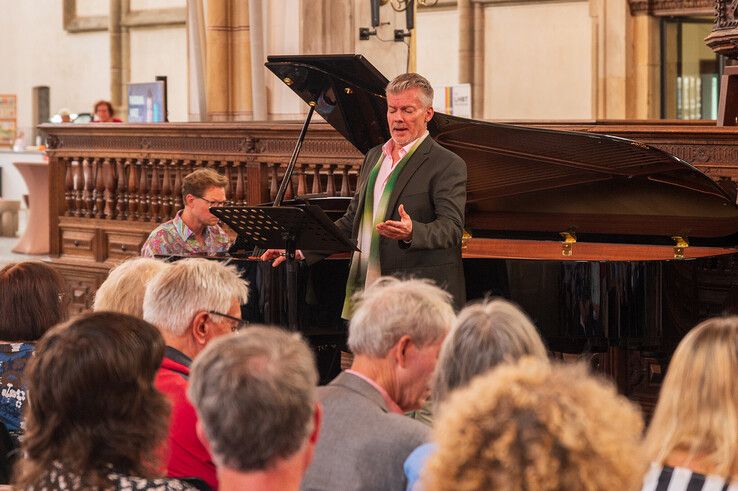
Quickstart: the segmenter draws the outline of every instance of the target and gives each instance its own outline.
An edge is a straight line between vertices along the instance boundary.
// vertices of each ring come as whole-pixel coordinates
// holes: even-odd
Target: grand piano
[[[622,392],[641,403],[647,413],[653,407],[662,375],[675,346],[689,329],[704,318],[732,311],[738,303],[738,281],[735,277],[738,239],[738,210],[735,197],[687,162],[642,143],[610,136],[515,126],[461,118],[436,112],[428,128],[434,140],[464,158],[469,169],[464,246],[464,261],[468,300],[498,295],[516,302],[531,316],[552,353],[563,359],[582,358],[613,378]],[[360,55],[270,56],[266,66],[362,153],[389,139],[384,88],[389,81]],[[300,328],[315,339],[325,336],[336,346],[345,326],[339,317],[349,259],[336,256],[300,270]],[[252,303],[253,317],[270,322],[284,323],[284,292],[278,276],[261,270],[250,273],[260,284],[260,299]],[[330,212],[340,215],[343,204],[330,199]]]

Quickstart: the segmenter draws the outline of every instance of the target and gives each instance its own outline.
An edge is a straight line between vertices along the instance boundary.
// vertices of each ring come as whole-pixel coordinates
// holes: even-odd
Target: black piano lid
[[[738,244],[738,208],[734,199],[707,176],[683,160],[643,143],[606,135],[525,127],[461,118],[436,112],[428,128],[437,142],[466,160],[468,172],[466,226],[474,237],[500,237],[556,240],[560,232],[575,232],[580,240],[650,244],[668,243],[673,236],[682,236],[696,246],[734,246]],[[384,89],[388,81],[362,55],[313,55],[269,56],[266,65],[307,103],[312,104],[321,116],[363,153],[389,139]]]

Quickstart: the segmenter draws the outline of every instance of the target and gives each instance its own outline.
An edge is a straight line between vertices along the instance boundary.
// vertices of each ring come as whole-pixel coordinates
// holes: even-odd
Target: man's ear
[[[319,435],[322,421],[323,413],[322,407],[320,403],[316,402],[314,407],[313,420],[313,428],[308,440],[311,445],[315,445],[319,439]]]
[[[427,110],[425,117],[425,119],[426,123],[430,121],[432,118],[434,114],[434,110],[432,106],[430,106]]]
[[[191,194],[187,194],[184,198],[184,202],[185,206],[191,206],[195,198],[195,196]]]
[[[398,340],[393,349],[394,353],[395,360],[397,365],[402,368],[406,368],[407,362],[407,352],[409,348],[412,341],[408,335],[404,335]]]
[[[208,342],[209,336],[209,328],[208,323],[209,319],[209,315],[206,311],[201,311],[196,314],[191,323],[191,331],[194,339],[198,345],[204,345]]]

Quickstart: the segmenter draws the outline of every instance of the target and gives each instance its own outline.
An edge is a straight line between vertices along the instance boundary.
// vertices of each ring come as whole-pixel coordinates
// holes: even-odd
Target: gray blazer
[[[461,251],[466,195],[467,170],[465,163],[460,157],[438,144],[429,135],[417,149],[398,178],[389,201],[385,219],[399,220],[398,206],[402,203],[413,221],[413,240],[409,246],[403,242],[382,237],[380,241],[380,259],[382,275],[412,276],[431,279],[453,295],[455,307],[459,308],[465,304],[465,285]],[[357,184],[357,191],[344,216],[336,221],[336,225],[348,236],[355,240],[357,238],[366,191],[366,185],[369,174],[381,154],[381,145],[367,152]]]
[[[329,385],[318,388],[319,398],[324,410],[323,422],[313,460],[302,481],[302,491],[324,490],[337,491],[370,490],[393,491],[404,491],[406,486],[403,464],[408,455],[418,446],[426,442],[429,435],[428,427],[405,416],[389,412],[387,405],[379,392],[367,382],[352,374],[342,372]]]

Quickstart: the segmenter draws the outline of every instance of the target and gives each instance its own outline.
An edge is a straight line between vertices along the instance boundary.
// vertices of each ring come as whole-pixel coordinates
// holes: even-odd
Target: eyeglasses
[[[246,320],[242,319],[226,314],[221,313],[216,311],[206,311],[210,314],[220,316],[234,322],[233,326],[231,328],[231,332],[236,332],[242,328],[247,326],[250,323]]]
[[[226,201],[216,201],[207,199],[203,197],[193,195],[194,197],[202,200],[208,203],[209,207],[222,207],[227,206],[228,202]]]

